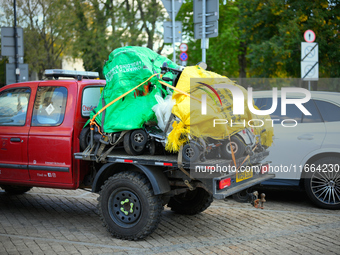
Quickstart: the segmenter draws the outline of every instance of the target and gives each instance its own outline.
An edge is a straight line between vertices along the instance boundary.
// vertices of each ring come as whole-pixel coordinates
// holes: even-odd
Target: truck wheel
[[[189,215],[194,215],[202,212],[208,208],[211,204],[213,201],[213,196],[205,190],[201,188],[196,188],[196,189],[192,191],[188,191],[184,193],[171,197],[169,202],[168,205],[171,209],[173,211],[180,214]]]
[[[230,140],[228,139],[226,139],[221,147],[221,154],[222,158],[227,159],[232,159],[232,158],[231,145],[232,147],[234,152],[235,158],[238,158],[244,155],[246,145],[245,147],[245,145],[241,138],[235,135],[233,136],[232,136]]]
[[[340,209],[340,174],[337,168],[340,164],[340,158],[334,157],[327,157],[317,160],[313,165],[314,169],[311,168],[306,177],[304,181],[306,193],[311,200],[316,206],[327,209]]]
[[[182,155],[184,160],[188,162],[194,162],[198,161],[199,158],[201,153],[200,154],[200,150],[197,145],[194,144],[189,142],[183,146]]]
[[[163,209],[161,196],[154,194],[150,183],[146,176],[145,176],[140,173],[125,171],[114,175],[107,180],[101,189],[99,199],[98,208],[100,216],[104,224],[112,235],[117,238],[131,240],[136,240],[144,238],[151,234],[157,227],[161,218],[161,213]]]
[[[140,146],[137,145],[132,143],[132,132],[130,131],[124,135],[124,148],[127,154],[135,156],[136,155],[141,155],[144,153],[146,146],[146,144],[144,144]]]
[[[81,151],[83,151],[87,148],[90,143],[91,135],[90,128],[89,126],[85,126],[87,127],[83,128],[79,136],[79,142]]]
[[[18,195],[23,194],[27,192],[33,188],[31,187],[24,186],[8,185],[4,185],[0,187],[4,190],[5,190],[5,192],[11,195]]]

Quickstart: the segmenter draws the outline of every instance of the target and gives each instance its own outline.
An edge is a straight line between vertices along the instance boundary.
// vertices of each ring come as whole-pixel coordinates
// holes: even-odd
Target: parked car
[[[314,204],[320,207],[330,209],[340,209],[340,98],[340,93],[332,92],[325,92],[311,91],[311,99],[303,105],[312,115],[305,115],[293,104],[287,106],[287,111],[286,116],[281,116],[281,96],[278,92],[278,101],[277,108],[271,115],[271,119],[277,119],[274,123],[274,134],[273,145],[269,148],[270,154],[266,160],[272,161],[270,171],[276,174],[275,178],[261,183],[264,185],[299,186],[304,188],[308,196]],[[271,108],[272,104],[272,91],[259,91],[254,93],[253,97],[256,105],[260,110],[266,110]],[[294,119],[298,125],[293,127],[294,123],[291,124],[292,127],[285,127],[280,123],[286,119]],[[293,94],[290,98],[298,98],[303,96],[298,94]]]

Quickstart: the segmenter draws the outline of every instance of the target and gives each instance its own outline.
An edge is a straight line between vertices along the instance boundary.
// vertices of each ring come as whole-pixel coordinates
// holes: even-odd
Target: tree
[[[276,0],[239,0],[238,4],[240,11],[240,20],[239,25],[242,32],[242,39],[247,46],[248,74],[253,77],[300,77],[301,42],[303,41],[303,34],[307,29],[311,29],[315,32],[319,46],[320,77],[339,77],[340,73],[340,65],[339,61],[340,55],[338,48],[340,44],[339,29],[340,12],[339,1],[335,0],[330,1],[324,0],[318,0],[311,2],[307,2],[295,0],[284,1]]]
[[[146,1],[136,0],[125,0],[117,1],[107,0],[103,1],[99,0],[72,0],[69,4],[69,8],[73,10],[76,18],[73,25],[74,31],[73,56],[77,56],[82,58],[84,62],[84,66],[86,70],[95,70],[99,72],[101,76],[104,63],[111,51],[116,48],[129,45],[136,46],[140,46],[145,45],[151,49],[154,49],[154,43],[157,38],[157,28],[156,23],[161,19],[163,10],[158,0],[150,0]]]
[[[221,74],[233,77],[237,77],[239,72],[238,59],[240,45],[239,40],[240,34],[237,25],[237,23],[239,12],[238,8],[234,1],[227,1],[219,0],[219,33],[218,37],[209,39],[209,48],[207,51],[207,63],[209,69]],[[193,1],[190,0],[183,3],[178,15],[177,14],[176,20],[181,20],[183,23],[183,42],[187,42],[189,47],[188,52],[189,59],[188,60],[188,65],[194,65],[201,61],[201,40],[195,40],[194,37],[193,8]]]
[[[145,45],[153,50],[156,40],[160,40],[157,22],[161,20],[164,9],[158,0],[149,0],[145,1],[139,0],[62,0],[58,1],[50,0],[17,0],[18,25],[24,28],[25,63],[30,64],[30,71],[36,71],[41,79],[45,68],[61,68],[61,59],[65,54],[82,58],[86,70],[98,71],[102,76],[102,69],[105,61],[111,51],[118,47],[129,45],[140,46]],[[0,17],[0,23],[11,26],[13,22],[13,0],[4,0],[1,5],[5,15]]]
[[[30,72],[35,71],[37,72],[39,79],[41,79],[45,69],[61,67],[61,58],[65,49],[68,47],[72,35],[68,31],[70,17],[68,10],[65,6],[66,0],[55,1],[51,0],[39,1],[41,0],[19,0],[17,3],[18,26],[24,27],[24,58],[25,62],[30,64],[29,68]],[[8,25],[12,26],[13,22],[13,0],[6,0],[2,3],[2,7],[8,17],[10,17]]]

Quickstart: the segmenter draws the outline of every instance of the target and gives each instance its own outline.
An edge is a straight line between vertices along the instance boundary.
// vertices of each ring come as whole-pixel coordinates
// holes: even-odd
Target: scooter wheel
[[[182,155],[184,160],[188,162],[193,162],[198,161],[199,158],[201,153],[200,154],[200,150],[197,145],[196,145],[192,143],[188,143],[183,146],[183,148]]]
[[[124,148],[127,154],[135,156],[138,155],[142,155],[144,152],[146,147],[145,144],[141,146],[137,146],[133,144],[132,143],[131,134],[132,132],[130,131],[126,133],[124,137]]]
[[[131,142],[134,146],[144,146],[146,144],[147,140],[147,134],[144,130],[140,129],[138,129],[133,131],[132,130],[131,136],[130,134]]]
[[[226,139],[223,143],[221,150],[221,152],[222,158],[227,159],[232,159],[232,154],[231,150],[232,148],[236,159],[243,156],[244,155],[246,146],[240,137],[233,135],[230,140],[228,139]]]

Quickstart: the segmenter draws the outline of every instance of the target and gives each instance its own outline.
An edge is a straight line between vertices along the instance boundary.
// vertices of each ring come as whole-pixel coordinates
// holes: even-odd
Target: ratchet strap
[[[177,161],[178,167],[185,175],[189,177],[189,178],[194,180],[194,178],[192,178],[188,172],[183,168],[182,157],[183,145],[181,145],[181,146],[178,153],[178,159]]]

